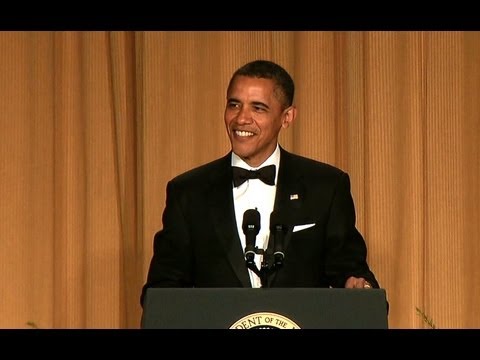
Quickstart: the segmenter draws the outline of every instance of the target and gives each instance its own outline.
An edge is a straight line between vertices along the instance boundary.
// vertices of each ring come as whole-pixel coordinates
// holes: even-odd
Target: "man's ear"
[[[288,128],[293,121],[295,120],[296,116],[296,112],[297,110],[295,106],[293,105],[284,110],[282,122],[282,128]]]

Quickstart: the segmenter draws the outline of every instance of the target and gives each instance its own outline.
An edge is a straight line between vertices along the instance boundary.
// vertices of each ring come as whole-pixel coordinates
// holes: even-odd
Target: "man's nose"
[[[247,108],[249,107],[241,107],[238,113],[237,120],[238,123],[248,123],[252,122],[252,120],[251,111]]]

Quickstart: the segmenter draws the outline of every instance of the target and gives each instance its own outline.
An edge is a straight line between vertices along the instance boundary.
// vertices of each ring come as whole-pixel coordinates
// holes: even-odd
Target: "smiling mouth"
[[[243,131],[235,130],[234,133],[236,136],[241,137],[248,137],[256,135],[252,132],[247,131]]]

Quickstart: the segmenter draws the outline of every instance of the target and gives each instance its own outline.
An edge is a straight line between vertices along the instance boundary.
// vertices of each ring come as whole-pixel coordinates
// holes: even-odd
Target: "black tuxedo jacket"
[[[364,277],[376,288],[378,284],[366,261],[367,250],[365,242],[355,225],[355,211],[350,189],[350,180],[346,173],[330,165],[299,156],[280,148],[281,152],[274,208],[291,215],[291,222],[284,246],[284,266],[269,276],[269,287],[343,287],[348,276]],[[154,236],[154,251],[146,282],[143,288],[141,302],[148,287],[251,287],[247,267],[236,224],[232,190],[231,153],[221,158],[180,175],[169,182],[167,186],[166,206],[163,215],[163,228]],[[296,232],[302,226],[307,224],[311,226]]]

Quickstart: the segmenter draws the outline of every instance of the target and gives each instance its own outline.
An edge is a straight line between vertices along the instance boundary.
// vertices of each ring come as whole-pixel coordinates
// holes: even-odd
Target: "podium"
[[[307,288],[164,288],[148,288],[144,302],[141,327],[145,329],[388,329],[386,291],[381,289]]]

